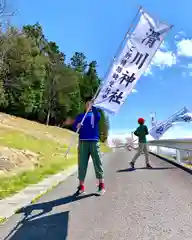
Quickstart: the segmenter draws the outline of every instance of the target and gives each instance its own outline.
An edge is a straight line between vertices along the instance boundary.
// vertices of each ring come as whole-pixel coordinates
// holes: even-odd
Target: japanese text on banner
[[[152,128],[149,132],[149,133],[153,138],[157,140],[161,138],[166,131],[172,127],[174,123],[183,122],[188,120],[189,122],[189,119],[186,114],[189,112],[186,108],[184,108],[182,109],[174,114],[174,115],[167,120],[163,122]],[[184,117],[185,116],[187,117]]]
[[[170,29],[170,26],[160,23],[156,23],[146,12],[142,12],[139,22],[136,27],[134,31],[126,42],[124,47],[122,51],[115,61],[101,89],[99,94],[94,102],[94,106],[98,107],[110,113],[117,113],[119,109],[124,102],[127,97],[132,91],[136,83],[140,77],[145,71],[150,63],[155,53],[159,47],[164,38],[166,34]]]

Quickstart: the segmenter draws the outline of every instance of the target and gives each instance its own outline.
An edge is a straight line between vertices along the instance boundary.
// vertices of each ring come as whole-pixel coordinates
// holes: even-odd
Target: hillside
[[[75,133],[58,127],[48,126],[6,114],[0,112],[0,199],[17,192],[28,185],[36,183],[49,175],[54,174],[77,163],[76,147],[77,145],[77,137]],[[74,144],[67,158],[64,158],[64,154],[72,138],[74,139]],[[110,150],[103,144],[100,145],[103,152]]]

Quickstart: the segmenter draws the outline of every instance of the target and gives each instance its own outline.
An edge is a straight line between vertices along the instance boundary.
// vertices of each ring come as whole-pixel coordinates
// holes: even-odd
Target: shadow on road
[[[68,225],[69,213],[67,210],[67,212],[55,214],[48,216],[38,217],[40,218],[22,221],[22,223],[20,227],[14,231],[12,236],[10,236],[5,239],[14,240],[54,240],[65,240],[67,239],[68,231]]]
[[[24,208],[17,212],[19,214],[24,214],[24,217],[22,219],[9,234],[4,240],[62,240],[66,240],[68,233],[68,227],[69,211],[64,212],[55,214],[48,215],[53,209],[55,207],[73,202],[89,197],[95,196],[97,194],[86,194],[88,195],[78,196],[72,195],[59,199],[48,202],[44,202],[30,205]]]
[[[38,203],[36,204],[30,205],[21,209],[18,213],[24,213],[25,216],[29,216],[32,212],[32,211],[36,210],[40,210],[42,211],[38,214],[34,216],[37,217],[41,215],[45,214],[51,211],[55,207],[66,204],[73,202],[78,201],[85,198],[91,197],[97,195],[95,194],[85,194],[87,195],[75,196],[77,195],[72,195],[62,198],[47,202]]]
[[[150,168],[142,167],[140,168],[133,168],[135,169],[129,168],[118,170],[116,171],[119,172],[131,172],[137,170],[151,170],[149,171],[154,170],[162,170],[175,169],[175,167],[158,167],[160,168],[156,167]]]

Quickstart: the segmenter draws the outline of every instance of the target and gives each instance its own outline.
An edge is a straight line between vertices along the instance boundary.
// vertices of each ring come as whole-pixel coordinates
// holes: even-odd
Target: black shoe
[[[85,189],[84,185],[79,185],[76,192],[75,191],[75,196],[77,196],[85,194]]]
[[[133,162],[131,162],[129,163],[132,169],[136,168],[135,167]]]
[[[151,169],[152,169],[152,166],[150,164],[146,164],[146,168]]]

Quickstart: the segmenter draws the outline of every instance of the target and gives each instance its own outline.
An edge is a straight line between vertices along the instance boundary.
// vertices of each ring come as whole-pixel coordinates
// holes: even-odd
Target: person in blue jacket
[[[98,180],[98,191],[101,195],[105,193],[104,180],[104,176],[103,167],[101,159],[99,140],[99,122],[101,117],[99,112],[96,108],[92,106],[92,98],[87,98],[85,105],[85,112],[78,115],[75,120],[68,118],[65,122],[66,125],[72,125],[73,130],[76,131],[79,129],[79,133],[78,156],[78,174],[79,184],[77,192],[78,195],[84,193],[85,191],[84,183],[87,171],[89,159],[91,155],[95,171],[96,177]],[[82,125],[81,122],[84,117],[87,110],[89,110]]]

